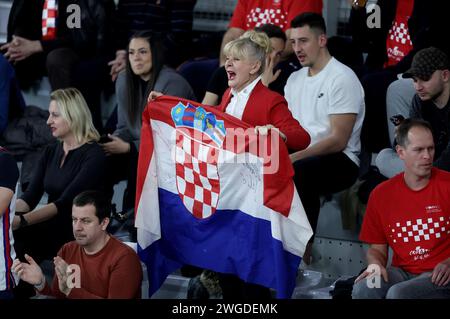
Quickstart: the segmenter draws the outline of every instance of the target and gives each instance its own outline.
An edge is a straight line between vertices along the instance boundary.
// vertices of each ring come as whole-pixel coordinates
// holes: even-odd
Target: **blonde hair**
[[[59,89],[52,92],[50,96],[51,100],[56,102],[59,108],[62,118],[66,120],[72,133],[73,133],[77,142],[81,144],[99,140],[100,136],[98,132],[93,125],[91,113],[84,98],[78,89],[74,88],[67,88],[65,89]]]
[[[269,37],[264,33],[251,30],[244,33],[241,37],[230,42],[226,44],[224,48],[224,52],[225,56],[231,56],[240,59],[248,59],[261,62],[261,66],[257,74],[261,74],[264,72],[266,61],[266,56],[271,53],[272,48],[271,43]]]

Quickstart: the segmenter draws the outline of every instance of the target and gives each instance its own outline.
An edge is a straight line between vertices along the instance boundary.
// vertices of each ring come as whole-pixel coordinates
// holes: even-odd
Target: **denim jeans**
[[[369,288],[367,279],[364,279],[355,284],[353,288],[352,295],[353,299],[436,299],[446,299],[450,298],[450,284],[443,286],[434,285],[431,281],[431,272],[428,272],[417,275],[409,273],[399,268],[393,267],[387,267],[388,278],[388,282],[386,282],[381,278],[379,288]]]

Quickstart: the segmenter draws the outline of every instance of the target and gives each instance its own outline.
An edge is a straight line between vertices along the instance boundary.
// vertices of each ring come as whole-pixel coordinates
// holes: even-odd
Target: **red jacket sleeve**
[[[279,129],[282,133],[286,135],[287,139],[286,144],[289,150],[293,151],[297,151],[305,149],[310,143],[310,136],[307,132],[292,115],[288,108],[286,100],[281,96],[277,96],[274,101],[274,103],[270,110],[269,119],[270,123]]]

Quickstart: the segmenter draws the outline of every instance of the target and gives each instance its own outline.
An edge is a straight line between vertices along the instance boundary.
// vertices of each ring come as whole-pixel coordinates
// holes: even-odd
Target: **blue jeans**
[[[417,275],[409,273],[399,268],[393,267],[387,267],[388,279],[387,283],[381,278],[379,288],[370,288],[366,279],[360,281],[353,286],[352,295],[353,299],[446,299],[450,298],[450,284],[443,286],[434,285],[431,281],[431,272],[428,272]]]

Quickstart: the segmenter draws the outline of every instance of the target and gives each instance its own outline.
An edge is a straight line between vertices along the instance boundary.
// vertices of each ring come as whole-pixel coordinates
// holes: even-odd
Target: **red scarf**
[[[389,31],[386,44],[388,60],[385,65],[385,67],[394,65],[398,63],[405,56],[409,53],[413,46],[411,41],[409,32],[408,27],[408,21],[412,13],[414,2],[414,0],[398,0],[397,5],[396,12],[396,16],[392,26]]]
[[[57,0],[45,0],[45,1],[42,13],[42,40],[52,40],[56,38],[56,23],[58,7]]]

